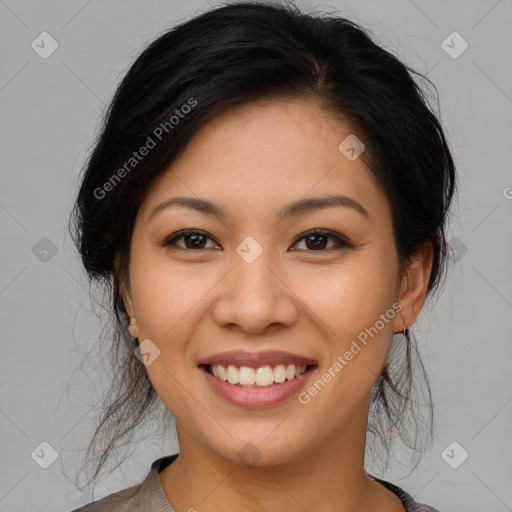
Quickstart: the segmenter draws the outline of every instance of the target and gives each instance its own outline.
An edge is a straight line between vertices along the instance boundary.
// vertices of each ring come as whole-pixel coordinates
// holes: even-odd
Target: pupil
[[[201,238],[203,238],[203,235],[197,234],[193,234],[191,235],[187,235],[187,240],[191,240],[189,239],[195,240],[195,242],[193,242],[193,247],[198,248],[201,243]],[[201,247],[199,248],[202,248],[202,244]],[[200,243],[195,243],[198,242]]]
[[[315,242],[317,243],[313,242],[313,247],[316,248],[324,248],[325,246],[325,242],[326,236],[321,234],[313,234],[315,235],[310,235],[308,236],[308,240],[311,241],[316,238],[322,238],[324,239],[324,243],[320,242],[321,243]]]

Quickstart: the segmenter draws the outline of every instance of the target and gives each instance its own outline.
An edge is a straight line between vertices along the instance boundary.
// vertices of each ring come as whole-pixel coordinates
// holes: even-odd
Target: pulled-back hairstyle
[[[367,148],[362,157],[381,184],[391,205],[395,242],[402,270],[426,241],[433,244],[433,261],[428,287],[429,296],[437,288],[445,272],[447,245],[445,236],[448,212],[455,186],[455,167],[442,127],[415,78],[425,79],[378,45],[355,22],[330,14],[306,14],[290,4],[257,1],[233,3],[215,8],[163,33],[140,54],[118,87],[86,165],[71,220],[71,233],[90,279],[103,287],[109,297],[113,323],[111,343],[112,382],[103,406],[103,413],[87,451],[96,462],[93,482],[113,451],[130,440],[157,398],[145,368],[133,352],[139,343],[127,334],[127,313],[120,294],[120,283],[128,279],[129,248],[138,208],[154,180],[165,171],[205,122],[227,108],[260,99],[315,98],[329,113],[344,119]],[[428,431],[433,426],[430,392],[423,365],[415,365],[415,340],[406,331],[406,344],[402,335],[394,337],[386,365],[373,390],[369,418],[367,443],[382,443],[387,455],[395,433],[411,448],[418,448],[418,405],[413,380],[422,382],[428,411]],[[132,160],[134,153],[151,139],[156,144],[142,159]],[[419,367],[419,379],[413,376],[414,367]]]

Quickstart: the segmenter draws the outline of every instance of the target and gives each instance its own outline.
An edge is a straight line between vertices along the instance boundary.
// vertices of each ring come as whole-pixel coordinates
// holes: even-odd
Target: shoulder
[[[139,511],[140,501],[139,496],[142,484],[138,484],[133,486],[111,494],[105,497],[73,510],[70,512],[132,512]]]
[[[117,492],[112,493],[101,499],[97,500],[69,512],[135,512],[146,511],[158,504],[158,510],[166,511],[173,511],[164,494],[159,483],[158,474],[179,455],[175,454],[170,456],[161,457],[152,463],[148,474],[142,482]]]
[[[372,476],[372,478],[378,482],[383,485],[389,490],[395,494],[401,501],[403,505],[406,512],[440,512],[439,510],[429,505],[421,503],[415,501],[414,498],[405,491],[398,486],[394,484],[378,478]]]

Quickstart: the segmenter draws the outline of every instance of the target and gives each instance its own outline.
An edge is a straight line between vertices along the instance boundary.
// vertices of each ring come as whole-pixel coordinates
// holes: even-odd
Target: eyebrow
[[[305,198],[284,206],[277,211],[276,215],[281,218],[285,217],[296,216],[308,212],[331,207],[346,207],[351,208],[362,214],[366,219],[370,217],[366,209],[357,201],[345,195],[336,194],[316,197]],[[228,211],[222,207],[206,199],[183,196],[178,196],[167,199],[154,208],[149,216],[148,220],[158,213],[170,207],[179,205],[199,212],[211,216],[216,216],[222,219],[226,219],[229,215]]]

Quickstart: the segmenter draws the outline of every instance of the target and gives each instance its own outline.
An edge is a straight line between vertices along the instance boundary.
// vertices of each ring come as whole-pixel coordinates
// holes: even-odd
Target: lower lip
[[[264,388],[255,387],[251,388],[237,386],[221,380],[215,377],[204,367],[199,367],[214,391],[229,402],[240,407],[250,408],[254,409],[274,406],[280,404],[298,392],[304,385],[315,369],[312,368],[296,378]]]

